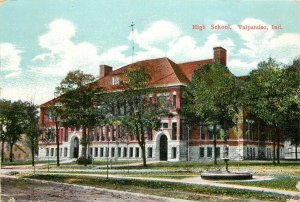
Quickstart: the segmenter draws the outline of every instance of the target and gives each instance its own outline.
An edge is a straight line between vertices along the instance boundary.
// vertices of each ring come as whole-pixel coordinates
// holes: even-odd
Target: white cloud
[[[85,72],[90,73],[95,73],[99,70],[97,68],[99,64],[99,56],[96,48],[92,43],[86,42],[76,43],[72,41],[72,37],[74,37],[76,33],[76,29],[74,25],[70,21],[63,19],[58,19],[51,22],[49,26],[49,30],[46,34],[42,35],[39,39],[39,45],[43,48],[47,49],[47,52],[40,54],[33,58],[32,62],[34,63],[32,70],[39,73],[51,75],[57,75],[61,76],[66,74],[69,71],[79,69]]]
[[[178,62],[193,60],[197,60],[201,59],[212,58],[213,52],[213,47],[222,46],[227,49],[229,55],[234,46],[233,41],[229,38],[224,39],[220,39],[219,34],[213,34],[209,35],[205,43],[201,45],[192,37],[188,35],[183,34],[179,27],[175,24],[168,21],[164,21],[160,20],[153,23],[144,31],[140,34],[136,30],[137,40],[137,44],[142,50],[136,53],[135,59],[139,60],[143,59],[159,57],[168,57]]]
[[[268,24],[258,19],[248,18],[239,23],[241,24],[239,25],[257,26],[259,25],[268,27],[268,30],[248,30],[239,29],[238,25],[233,26],[235,31],[244,42],[244,48],[239,49],[239,57],[246,57],[256,61],[264,60],[268,57],[272,57],[280,62],[287,63],[295,57],[300,53],[300,34],[288,33],[284,33],[284,29],[281,31],[272,30],[271,25]]]
[[[1,43],[0,46],[0,70],[3,71],[19,71],[20,69],[21,58],[20,53],[23,52],[18,49],[17,49],[15,45],[10,43]]]
[[[130,33],[129,38],[131,41],[133,36],[135,41],[141,48],[148,49],[154,46],[158,45],[162,43],[167,44],[174,41],[175,40],[181,35],[181,31],[176,25],[171,22],[164,20],[158,20],[160,21],[156,21],[149,26],[146,30],[140,33],[136,29],[134,33],[135,34]]]
[[[10,74],[5,75],[5,78],[14,78],[20,76],[21,72],[19,71],[15,71],[17,72],[8,73]]]
[[[129,63],[131,62],[130,58],[125,55],[124,52],[125,51],[129,49],[129,47],[125,45],[121,46],[120,46],[112,48],[108,50],[102,54],[101,54],[99,58],[100,64],[108,64],[114,67]]]
[[[246,75],[252,71],[254,69],[256,69],[256,67],[259,61],[247,62],[243,61],[240,59],[232,59],[228,61],[228,65],[227,65],[232,72],[233,73],[238,76],[241,76]]]
[[[197,44],[196,40],[189,36],[184,36],[179,38],[175,43],[171,45],[169,50],[167,54],[168,57],[176,59],[177,62],[179,62],[191,60],[195,60],[212,58],[213,54],[213,47],[221,46],[227,49],[228,54],[230,54],[234,46],[234,42],[229,38],[224,39],[220,39],[218,34],[211,34],[207,39],[205,43],[201,46]]]

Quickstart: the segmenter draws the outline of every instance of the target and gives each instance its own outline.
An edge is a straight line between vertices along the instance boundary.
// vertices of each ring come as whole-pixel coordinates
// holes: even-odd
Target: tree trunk
[[[141,149],[142,153],[143,166],[145,167],[147,166],[146,161],[145,143],[145,136],[144,129],[143,131],[144,125],[142,121],[140,121],[139,122],[140,128],[137,123],[136,125],[135,123],[136,138],[138,141],[138,143]],[[138,116],[139,120],[141,120],[141,115],[139,112]]]
[[[146,161],[146,156],[145,147],[145,143],[143,147],[141,147],[142,153],[143,162],[143,166],[146,167],[147,166]]]
[[[273,148],[272,155],[273,153],[272,158],[273,165],[277,164],[276,163],[275,159],[275,155],[276,151],[275,153],[276,147],[275,138],[273,134]]]
[[[10,144],[10,162],[13,162],[13,145],[15,144]]]
[[[214,139],[213,141],[214,151],[214,165],[217,165],[217,157],[216,153],[217,155],[216,150],[216,134],[215,130],[213,135]]]
[[[298,151],[297,153],[298,148],[297,150],[298,146],[298,142],[296,142],[295,147],[295,159],[298,160],[298,153],[297,155]]]
[[[87,158],[86,153],[87,148],[86,133],[86,128],[84,125],[82,128],[82,143],[83,147],[82,152],[84,153],[82,153],[84,164],[84,166],[87,166],[87,160],[86,156]]]
[[[60,158],[59,155],[60,157],[59,148],[60,150],[59,143],[59,131],[57,119],[56,119],[55,123],[56,131],[56,139],[57,153],[57,166],[60,166]]]
[[[300,118],[299,120],[298,123],[299,121],[298,130],[298,135],[295,147],[296,151],[295,156],[296,154],[295,158],[296,156],[296,160],[298,160],[298,148],[297,150],[298,147],[300,135]]]
[[[1,162],[4,162],[4,143],[5,143],[3,139],[2,141],[1,154]]]
[[[31,145],[31,149],[32,161],[32,166],[35,166],[35,163],[34,152],[35,154],[34,150],[35,150],[33,145],[32,147]],[[34,144],[33,142],[32,145]]]
[[[277,128],[277,125],[276,127],[275,131],[276,129],[276,133],[277,147],[277,164],[280,164],[280,136],[279,132]]]

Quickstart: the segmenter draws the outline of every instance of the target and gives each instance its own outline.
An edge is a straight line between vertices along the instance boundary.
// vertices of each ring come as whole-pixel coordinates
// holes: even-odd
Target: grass
[[[232,184],[236,184],[250,186],[260,187],[276,189],[282,190],[297,191],[298,191],[296,187],[297,184],[300,180],[299,176],[298,178],[293,177],[281,176],[282,177],[278,177],[272,180],[264,181],[243,181],[237,182],[239,181],[231,182],[227,182],[225,183]]]
[[[31,165],[32,163],[32,161],[30,160],[26,161],[22,161],[6,162],[2,162],[1,165],[4,166],[10,166],[25,165]],[[47,160],[43,160],[41,161],[35,161],[35,164],[43,164],[47,163],[48,161]],[[52,160],[50,162],[49,160],[50,163],[54,163],[57,161]]]
[[[61,182],[75,184],[118,190],[127,191],[137,192],[142,193],[177,198],[192,200],[223,200],[230,201],[250,199],[251,200],[280,201],[286,201],[287,197],[282,195],[260,192],[241,190],[230,188],[222,188],[207,186],[195,185],[181,184],[169,182],[160,182],[146,181],[127,179],[107,179],[99,177],[75,176],[44,175],[32,175],[26,177],[30,178]],[[217,195],[217,198],[213,197]]]

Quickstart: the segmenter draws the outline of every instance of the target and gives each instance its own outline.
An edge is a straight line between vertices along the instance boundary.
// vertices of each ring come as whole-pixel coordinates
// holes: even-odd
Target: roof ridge
[[[202,61],[200,62],[206,61],[214,60],[212,59],[207,58],[209,59],[198,60],[190,61],[179,63],[177,64],[179,65],[193,63],[198,62]]]

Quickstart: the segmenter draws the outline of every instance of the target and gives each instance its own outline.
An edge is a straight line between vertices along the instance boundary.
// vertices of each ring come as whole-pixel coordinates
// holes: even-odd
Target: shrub
[[[77,163],[77,164],[82,165],[84,164],[84,157],[82,156],[78,158]],[[92,160],[91,156],[88,156],[86,159],[86,163],[88,164],[92,164]]]

